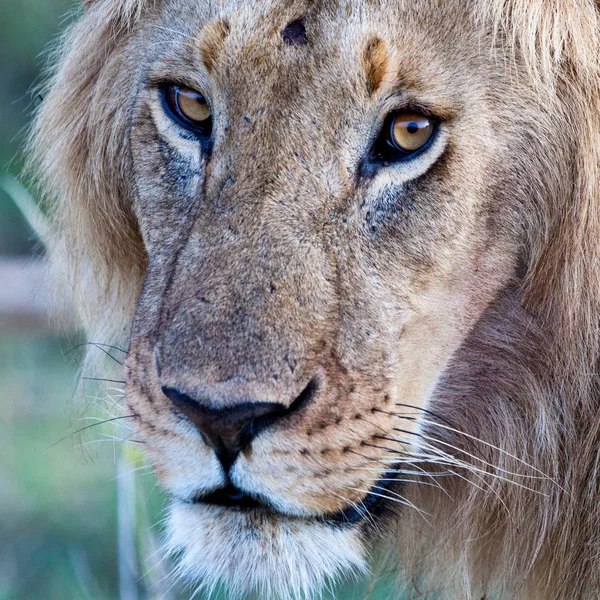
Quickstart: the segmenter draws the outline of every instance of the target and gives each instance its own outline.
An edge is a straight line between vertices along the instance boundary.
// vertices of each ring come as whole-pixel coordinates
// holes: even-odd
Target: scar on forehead
[[[308,41],[307,33],[303,19],[296,19],[288,24],[282,31],[281,34],[284,41],[287,45],[306,45]]]
[[[209,73],[213,70],[219,53],[222,49],[224,42],[228,35],[230,30],[229,24],[225,21],[220,19],[208,23],[203,29],[200,35],[200,53],[205,66]]]
[[[383,40],[377,37],[373,37],[367,43],[364,53],[363,59],[365,67],[367,88],[369,95],[373,95],[380,87],[383,82],[388,66],[388,56],[386,44]]]

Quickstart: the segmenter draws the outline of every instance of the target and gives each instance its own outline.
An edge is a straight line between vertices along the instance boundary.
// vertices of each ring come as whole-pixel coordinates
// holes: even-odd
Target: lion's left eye
[[[414,112],[396,112],[388,116],[385,122],[380,135],[374,147],[374,158],[380,161],[405,161],[413,158],[430,146],[435,134],[437,122],[433,119],[422,114]]]
[[[182,126],[200,136],[209,137],[212,131],[212,117],[210,108],[204,96],[198,92],[188,88],[176,85],[170,85],[165,87],[163,93],[167,111],[171,117]]]

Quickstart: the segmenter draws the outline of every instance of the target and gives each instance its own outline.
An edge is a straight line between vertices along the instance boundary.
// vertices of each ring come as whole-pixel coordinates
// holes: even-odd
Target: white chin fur
[[[168,529],[168,551],[180,555],[178,569],[179,575],[210,594],[221,584],[229,590],[228,598],[239,598],[255,593],[259,598],[273,600],[294,600],[318,597],[329,582],[344,576],[360,577],[367,574],[366,552],[360,539],[358,527],[331,527],[316,521],[279,515],[268,516],[230,510],[219,507],[175,503],[170,510]]]

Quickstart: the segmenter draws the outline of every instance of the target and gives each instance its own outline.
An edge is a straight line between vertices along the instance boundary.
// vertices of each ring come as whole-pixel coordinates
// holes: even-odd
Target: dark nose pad
[[[224,469],[227,472],[241,451],[250,444],[256,435],[280,418],[288,413],[290,409],[281,404],[260,402],[240,404],[225,408],[216,409],[205,405],[200,401],[195,400],[187,395],[169,387],[162,387],[163,393],[174,402],[191,421],[200,432],[205,442],[214,450]]]

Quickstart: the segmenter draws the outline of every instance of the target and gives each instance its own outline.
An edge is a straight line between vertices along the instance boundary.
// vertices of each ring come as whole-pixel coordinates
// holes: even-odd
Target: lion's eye
[[[414,112],[397,112],[388,116],[385,122],[380,135],[374,147],[374,156],[377,160],[386,161],[403,161],[412,159],[422,151],[429,147],[434,137],[437,122],[433,119],[422,114]]]
[[[172,118],[185,128],[199,135],[207,137],[211,135],[212,129],[212,117],[210,108],[204,96],[197,92],[189,88],[175,85],[169,85],[164,90],[164,98],[168,112]]]
[[[430,139],[433,131],[433,122],[427,117],[414,113],[402,113],[394,117],[389,134],[390,140],[395,147],[400,150],[409,152],[413,152],[424,147]]]

